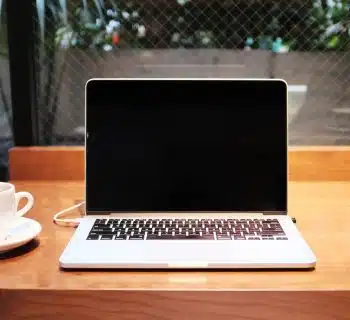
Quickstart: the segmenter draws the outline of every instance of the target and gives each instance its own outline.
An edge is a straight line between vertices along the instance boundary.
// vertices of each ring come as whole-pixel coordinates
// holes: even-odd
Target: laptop
[[[316,257],[288,214],[287,199],[288,168],[287,161],[287,83],[281,80],[197,79],[91,79],[86,84],[86,173],[85,215],[58,261],[63,269],[179,269],[240,269],[315,268]]]

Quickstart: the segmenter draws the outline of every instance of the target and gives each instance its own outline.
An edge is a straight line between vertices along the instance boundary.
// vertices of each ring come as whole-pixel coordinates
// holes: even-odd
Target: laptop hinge
[[[287,212],[285,211],[265,211],[264,210],[263,215],[287,215]]]

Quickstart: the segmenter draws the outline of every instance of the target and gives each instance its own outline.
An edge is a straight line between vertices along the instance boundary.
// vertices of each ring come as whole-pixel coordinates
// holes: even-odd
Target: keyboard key
[[[162,236],[154,235],[147,235],[146,241],[147,240],[214,240],[214,236],[213,235],[207,236],[189,235],[187,236],[182,234],[180,235],[174,235],[176,236],[168,235],[160,235]]]
[[[238,236],[234,235],[234,240],[245,240],[247,239],[243,236]]]
[[[232,238],[230,236],[222,234],[221,236],[221,234],[216,236],[217,240],[232,240]]]
[[[112,240],[113,239],[113,235],[111,234],[107,235],[103,235],[101,236],[101,240]]]
[[[148,234],[146,238],[146,240],[174,240],[184,236],[186,235],[178,235],[174,236],[169,234],[165,235],[161,235],[161,236],[157,234]]]
[[[127,237],[124,233],[124,235],[120,235],[115,237],[114,239],[117,240],[126,240],[126,236]]]
[[[105,231],[109,231],[111,229],[107,228],[95,228],[95,227],[90,231],[95,232],[100,232],[101,233]]]
[[[89,234],[89,236],[97,236],[95,235],[99,236],[101,234],[97,232],[98,233],[91,231]]]
[[[105,224],[107,220],[105,219],[96,219],[95,223],[97,224],[101,223],[99,224]]]
[[[99,235],[92,235],[90,234],[87,238],[87,240],[98,240],[99,239]]]
[[[102,235],[112,235],[115,233],[111,230],[106,230],[100,233]]]
[[[129,240],[143,240],[144,239],[144,235],[136,234],[136,235],[131,236],[130,235]]]

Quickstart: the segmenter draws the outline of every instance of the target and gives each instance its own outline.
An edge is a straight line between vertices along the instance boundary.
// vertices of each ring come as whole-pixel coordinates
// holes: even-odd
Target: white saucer
[[[41,232],[42,228],[40,224],[36,221],[28,218],[22,217],[14,217],[8,218],[0,217],[0,254],[23,245],[31,241]]]

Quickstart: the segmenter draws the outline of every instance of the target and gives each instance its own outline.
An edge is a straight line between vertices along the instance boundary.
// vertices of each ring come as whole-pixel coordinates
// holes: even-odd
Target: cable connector
[[[77,218],[65,219],[59,218],[63,215],[77,208],[78,208],[84,204],[85,204],[85,201],[84,201],[70,207],[60,211],[61,212],[56,213],[53,218],[53,222],[58,225],[68,227],[77,227],[79,224],[81,220],[81,218]]]

